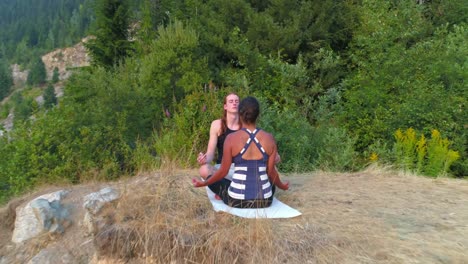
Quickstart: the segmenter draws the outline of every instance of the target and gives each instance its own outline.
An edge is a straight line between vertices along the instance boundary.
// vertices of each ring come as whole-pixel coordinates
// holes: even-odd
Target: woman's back
[[[234,157],[239,154],[244,147],[245,143],[249,140],[250,136],[244,129],[238,131],[229,135],[229,139],[231,147],[231,157]],[[268,133],[262,130],[259,130],[256,135],[256,137],[264,149],[266,154],[269,156],[272,154],[273,149],[271,144],[275,144],[273,137]],[[251,144],[245,151],[242,155],[242,158],[246,160],[258,160],[263,158],[263,154],[260,149],[257,148],[255,144]]]
[[[267,168],[269,155],[265,151],[260,141],[257,137],[262,131],[258,129],[251,130],[243,128],[238,132],[244,134],[232,139],[232,143],[235,150],[232,150],[232,161],[234,164],[234,170],[235,172],[232,177],[232,182],[228,191],[230,197],[234,199],[243,200],[261,201],[266,199],[270,199],[273,195],[272,187],[267,174]],[[262,141],[267,142],[266,137],[262,137]],[[236,151],[241,147],[240,151]]]

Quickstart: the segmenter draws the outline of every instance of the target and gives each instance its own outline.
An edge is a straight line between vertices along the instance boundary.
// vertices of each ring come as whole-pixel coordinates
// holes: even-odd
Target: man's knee
[[[202,165],[199,169],[199,173],[202,178],[206,178],[207,177],[211,174],[212,174],[212,170],[209,165],[206,164]]]

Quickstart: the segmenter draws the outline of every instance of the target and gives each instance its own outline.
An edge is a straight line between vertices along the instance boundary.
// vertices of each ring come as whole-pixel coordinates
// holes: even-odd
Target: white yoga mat
[[[206,188],[208,197],[213,206],[214,210],[217,212],[222,211],[234,215],[245,218],[292,218],[301,215],[301,212],[283,203],[274,197],[273,201],[271,206],[266,208],[258,208],[252,209],[234,208],[230,207],[224,204],[222,200],[216,200],[215,195],[207,186]]]

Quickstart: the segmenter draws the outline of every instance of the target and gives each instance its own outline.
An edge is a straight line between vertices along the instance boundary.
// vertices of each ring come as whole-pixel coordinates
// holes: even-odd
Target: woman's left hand
[[[194,178],[192,178],[192,183],[194,187],[203,187],[205,186],[204,182],[198,179]]]
[[[285,190],[285,191],[289,189],[289,181],[284,181],[283,183],[282,181],[282,186],[280,187],[278,186],[280,189]]]

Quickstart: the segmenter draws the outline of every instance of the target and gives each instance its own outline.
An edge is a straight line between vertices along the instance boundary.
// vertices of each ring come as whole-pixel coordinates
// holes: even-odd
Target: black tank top
[[[232,130],[227,127],[226,126],[226,131],[218,137],[217,144],[217,158],[216,163],[219,164],[221,163],[223,155],[223,150],[224,142],[227,136],[228,135],[232,133],[238,131],[236,130]]]

